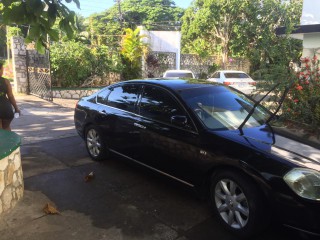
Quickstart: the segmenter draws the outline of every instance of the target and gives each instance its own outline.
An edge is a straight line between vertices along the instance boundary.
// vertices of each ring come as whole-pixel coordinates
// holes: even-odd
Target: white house
[[[303,4],[303,8],[302,15],[300,21],[300,25],[296,27],[294,31],[289,35],[293,38],[299,39],[303,40],[303,52],[302,57],[308,57],[312,56],[316,53],[320,57],[320,0],[304,0]],[[285,27],[281,27],[276,30],[277,35],[281,35],[285,34]]]
[[[145,42],[149,43],[151,51],[160,52],[168,52],[175,53],[176,55],[176,69],[180,69],[180,65],[181,43],[181,32],[179,31],[149,31],[145,30],[141,25],[140,27],[141,31],[140,32],[141,35],[144,35],[148,37],[144,39],[146,41]]]

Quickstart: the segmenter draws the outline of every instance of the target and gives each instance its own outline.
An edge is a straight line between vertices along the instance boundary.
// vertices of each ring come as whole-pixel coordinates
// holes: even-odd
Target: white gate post
[[[177,44],[176,59],[176,69],[179,70],[180,70],[181,58],[181,32],[179,32],[181,31],[177,32]]]

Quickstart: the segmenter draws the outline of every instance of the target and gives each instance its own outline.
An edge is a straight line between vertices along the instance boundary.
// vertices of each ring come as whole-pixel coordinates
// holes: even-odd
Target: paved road
[[[24,197],[12,211],[0,219],[0,240],[51,240],[62,239],[89,240],[94,239],[123,240],[207,240],[211,239],[224,240],[232,240],[237,239],[222,229],[212,217],[206,202],[197,198],[196,194],[190,189],[171,180],[165,178],[113,155],[109,160],[101,162],[92,162],[87,155],[83,141],[77,135],[67,136],[73,128],[73,122],[69,118],[72,114],[73,110],[42,102],[34,103],[34,99],[24,105],[25,112],[31,112],[30,118],[25,122],[28,127],[24,130],[23,125],[19,125],[17,120],[14,126],[23,136],[25,141],[21,148],[25,187]],[[288,240],[301,239],[298,234],[290,232],[279,226],[273,226],[255,240],[272,240],[277,239]],[[55,204],[59,211],[60,215],[45,215],[42,209],[48,202]],[[92,171],[95,177],[92,181],[86,182],[84,177]],[[43,133],[53,134],[52,140],[42,139]],[[40,104],[43,108],[43,113],[37,112]],[[40,130],[34,132],[30,129],[38,126]],[[33,125],[32,121],[38,121],[37,125]],[[33,134],[32,140],[27,134]],[[34,107],[34,111],[27,110]]]

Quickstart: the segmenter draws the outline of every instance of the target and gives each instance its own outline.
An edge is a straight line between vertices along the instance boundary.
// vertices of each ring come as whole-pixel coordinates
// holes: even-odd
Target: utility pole
[[[115,3],[116,1],[118,5],[119,17],[119,18],[121,29],[123,28],[123,17],[121,9],[121,0],[114,0]]]

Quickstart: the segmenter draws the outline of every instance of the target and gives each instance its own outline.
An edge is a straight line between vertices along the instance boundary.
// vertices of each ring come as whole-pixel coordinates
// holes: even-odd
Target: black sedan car
[[[94,94],[79,101],[75,110],[75,126],[79,134],[85,141],[89,155],[95,160],[102,160],[108,157],[109,153],[115,153],[164,175],[196,189],[208,196],[214,214],[228,230],[241,237],[248,237],[260,232],[272,221],[278,221],[289,227],[315,235],[320,234],[320,150],[276,133],[268,123],[271,116],[270,112],[240,92],[225,86],[192,79],[186,80],[167,80],[151,79],[127,81],[108,86]]]

